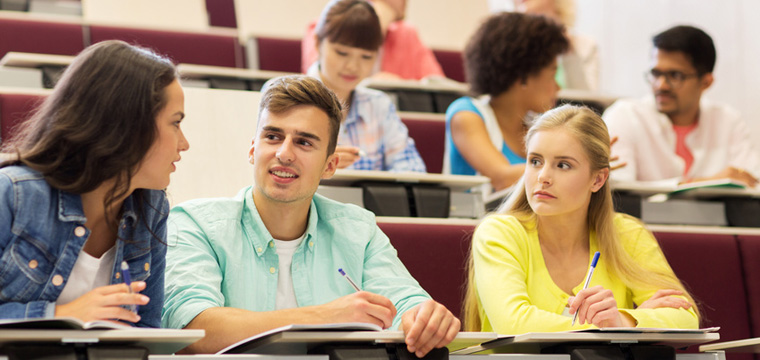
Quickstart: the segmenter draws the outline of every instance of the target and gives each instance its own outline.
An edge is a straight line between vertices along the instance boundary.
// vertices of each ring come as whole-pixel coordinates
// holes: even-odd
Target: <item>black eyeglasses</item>
[[[693,77],[699,77],[699,73],[685,74],[679,71],[661,71],[656,69],[652,69],[644,74],[645,78],[648,83],[653,85],[661,76],[664,76],[666,81],[671,88],[677,88],[681,86],[686,79]]]

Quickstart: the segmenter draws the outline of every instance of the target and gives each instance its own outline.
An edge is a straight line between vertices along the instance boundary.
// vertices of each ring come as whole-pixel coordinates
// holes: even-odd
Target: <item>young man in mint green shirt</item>
[[[373,214],[356,206],[339,203],[315,194],[320,179],[332,177],[340,160],[334,153],[342,114],[340,102],[319,80],[303,76],[292,76],[274,79],[262,96],[257,129],[248,157],[254,168],[254,185],[243,189],[233,198],[205,199],[186,202],[172,209],[169,216],[166,279],[166,297],[163,314],[163,326],[173,328],[202,328],[207,336],[184,350],[193,353],[215,352],[246,337],[289,324],[311,324],[345,322],[363,322],[404,330],[409,351],[421,357],[434,348],[443,347],[455,338],[461,323],[442,305],[432,300],[412,277],[398,258],[386,235],[377,227]],[[339,267],[348,273],[363,291],[356,291],[338,272]]]

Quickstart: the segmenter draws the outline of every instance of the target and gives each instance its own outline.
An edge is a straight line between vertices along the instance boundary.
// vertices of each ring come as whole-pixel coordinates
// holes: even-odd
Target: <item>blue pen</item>
[[[599,251],[595,252],[595,253],[588,270],[583,288],[583,290],[587,289],[589,285],[591,278],[600,256],[600,252]],[[576,312],[573,317],[571,325],[574,325],[576,321],[578,313],[577,309]]]
[[[349,283],[357,292],[362,291],[350,277],[347,273],[346,274],[342,268],[339,268],[338,271]]]
[[[131,286],[131,280],[128,265],[126,261],[122,261],[121,266],[121,270],[124,282],[127,285],[129,293],[133,293]],[[136,313],[138,311],[139,307],[139,306],[135,304],[130,304],[132,305],[128,305],[130,310],[131,311]]]

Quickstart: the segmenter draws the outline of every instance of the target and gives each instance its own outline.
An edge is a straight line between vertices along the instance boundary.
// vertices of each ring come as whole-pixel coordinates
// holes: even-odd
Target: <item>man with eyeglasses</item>
[[[611,136],[618,136],[619,140],[612,148],[612,154],[628,165],[610,174],[614,180],[652,182],[656,185],[676,184],[695,181],[728,178],[744,183],[752,187],[757,185],[760,172],[760,157],[750,140],[749,130],[737,111],[725,105],[703,99],[702,95],[713,83],[713,70],[716,58],[716,52],[712,39],[702,30],[689,26],[675,26],[653,37],[652,67],[645,75],[654,95],[639,99],[620,99],[606,110],[603,116],[608,125]]]

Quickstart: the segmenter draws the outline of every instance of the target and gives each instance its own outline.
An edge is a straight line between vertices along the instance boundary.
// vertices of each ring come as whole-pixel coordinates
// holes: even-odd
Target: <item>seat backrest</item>
[[[258,61],[258,69],[262,70],[288,72],[297,73],[301,73],[301,39],[291,39],[268,37],[256,37],[254,43],[257,47]]]
[[[465,73],[462,55],[461,51],[439,50],[432,50],[436,58],[443,70],[446,77],[461,82],[465,82]]]
[[[82,25],[73,23],[66,23],[0,18],[0,54],[0,59],[8,52],[20,52],[62,55],[75,55],[84,49]]]
[[[434,299],[448,308],[458,318],[461,311],[466,281],[467,258],[475,225],[448,225],[426,224],[390,223],[377,223],[382,231],[389,237],[392,244],[398,251],[398,255],[411,274],[430,295]]]
[[[193,32],[170,31],[91,25],[90,30],[91,41],[93,44],[101,41],[115,39],[150,48],[169,57],[176,63],[182,63],[230,67],[243,67],[242,49],[238,42],[237,37],[231,36]]]
[[[744,285],[740,250],[736,238],[732,235],[669,233],[662,232],[654,234],[675,273],[695,298],[702,312],[701,327],[721,326],[720,335],[721,341],[744,339],[750,337],[749,307],[747,301],[746,289]]]
[[[752,337],[760,337],[760,236],[738,235],[738,240],[744,274],[744,282],[747,292],[747,301],[749,305],[749,314],[751,323]]]
[[[16,127],[27,119],[30,114],[42,101],[45,97],[38,95],[14,94],[0,94],[0,144],[8,139],[12,138],[15,134]]]
[[[401,119],[408,129],[409,135],[415,142],[416,147],[426,166],[428,173],[442,173],[445,143],[445,122],[441,120]]]

